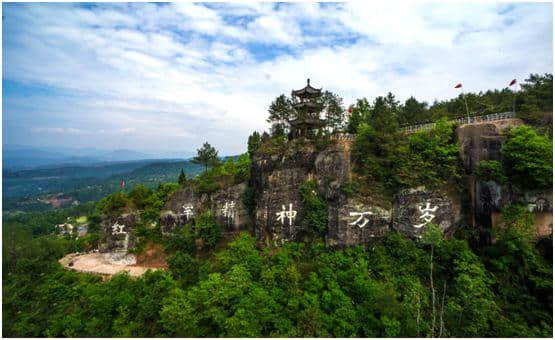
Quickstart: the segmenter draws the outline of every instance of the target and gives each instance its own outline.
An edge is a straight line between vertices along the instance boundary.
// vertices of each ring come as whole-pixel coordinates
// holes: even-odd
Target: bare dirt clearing
[[[158,269],[162,269],[160,267],[136,265],[137,261],[136,256],[132,254],[120,253],[100,253],[95,252],[91,253],[81,254],[77,253],[69,254],[58,261],[67,269],[106,276],[110,276],[123,271],[127,272],[132,276],[139,276],[143,274],[149,269],[155,270]]]

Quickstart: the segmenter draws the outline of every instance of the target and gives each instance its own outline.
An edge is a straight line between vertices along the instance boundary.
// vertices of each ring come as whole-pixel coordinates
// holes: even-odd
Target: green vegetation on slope
[[[521,220],[512,219],[494,244],[479,254],[469,248],[465,240],[456,239],[415,242],[393,232],[367,250],[362,247],[332,250],[317,242],[312,244],[290,243],[278,248],[257,249],[254,239],[244,232],[214,257],[197,257],[190,243],[175,244],[169,271],[150,272],[136,279],[120,273],[105,283],[98,277],[63,270],[56,260],[69,250],[71,241],[44,236],[33,239],[16,231],[4,248],[3,336],[125,336],[148,337],[162,336],[181,337],[302,337],[323,336],[346,337],[436,336],[469,337],[552,336],[551,318],[552,262],[537,250],[527,236]],[[431,290],[430,267],[435,289]]]

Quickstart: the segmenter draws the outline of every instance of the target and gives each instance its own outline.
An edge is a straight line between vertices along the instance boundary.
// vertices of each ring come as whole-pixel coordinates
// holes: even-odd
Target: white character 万
[[[349,215],[352,216],[359,216],[358,219],[351,223],[348,224],[351,225],[357,225],[360,227],[358,228],[362,228],[370,221],[365,217],[363,216],[368,215],[372,215],[372,212],[363,212],[359,213],[355,212],[350,212]]]

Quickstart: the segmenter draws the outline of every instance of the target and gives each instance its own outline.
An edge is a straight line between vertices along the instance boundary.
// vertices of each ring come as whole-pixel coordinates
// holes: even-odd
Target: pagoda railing
[[[516,117],[515,112],[505,112],[501,113],[497,113],[485,115],[469,117],[461,117],[454,119],[448,120],[448,123],[454,123],[469,124],[485,122],[514,118]],[[400,131],[406,133],[414,133],[416,132],[430,130],[434,128],[436,124],[435,122],[426,123],[406,126],[400,128]]]
[[[333,140],[346,141],[353,141],[355,138],[356,137],[352,134],[346,133],[336,133],[331,136]]]

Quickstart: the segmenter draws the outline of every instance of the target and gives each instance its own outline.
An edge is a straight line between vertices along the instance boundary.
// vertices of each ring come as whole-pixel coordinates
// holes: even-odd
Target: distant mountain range
[[[40,167],[54,167],[77,165],[88,165],[106,162],[120,162],[150,159],[186,159],[191,157],[195,154],[191,152],[171,152],[160,154],[149,154],[127,149],[111,150],[102,150],[91,148],[64,148],[38,147],[19,145],[4,145],[2,151],[3,169],[18,170],[39,168]]]

